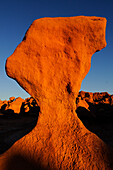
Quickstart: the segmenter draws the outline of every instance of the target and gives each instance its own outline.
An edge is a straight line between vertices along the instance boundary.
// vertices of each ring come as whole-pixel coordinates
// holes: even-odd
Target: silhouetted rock
[[[38,105],[33,97],[32,97],[25,99],[25,100],[22,104],[20,112],[20,114],[25,115],[25,112],[27,115],[30,114],[28,115],[37,114],[37,111],[38,113],[40,109]]]
[[[5,100],[1,102],[0,105],[0,110],[3,111],[4,111],[8,104],[8,102],[9,101]]]

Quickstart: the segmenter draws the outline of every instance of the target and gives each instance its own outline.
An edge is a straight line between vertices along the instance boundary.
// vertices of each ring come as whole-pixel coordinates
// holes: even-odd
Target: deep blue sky
[[[12,96],[25,98],[29,96],[16,82],[8,77],[5,72],[5,62],[8,56],[12,54],[17,46],[22,40],[26,31],[33,21],[36,19],[44,17],[60,17],[77,16],[81,15],[88,16],[99,16],[107,18],[107,26],[106,35],[107,47],[101,51],[93,55],[92,60],[92,64],[91,69],[81,85],[81,90],[90,91],[94,92],[97,91],[106,91],[113,95],[113,0],[74,0],[5,0],[0,3],[0,99],[4,100]]]

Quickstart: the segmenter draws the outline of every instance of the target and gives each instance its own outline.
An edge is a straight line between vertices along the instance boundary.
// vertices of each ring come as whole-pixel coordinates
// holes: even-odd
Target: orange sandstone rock
[[[82,100],[79,98],[78,97],[77,107],[81,106],[82,107],[86,108],[88,111],[89,106],[87,102],[83,99]]]
[[[33,23],[27,32],[22,43],[18,46],[13,55],[9,57],[6,63],[6,69],[8,76],[9,76],[17,80],[20,85],[32,96],[40,103],[40,107],[42,107],[43,103],[51,103],[56,100],[55,95],[59,102],[70,96],[74,95],[73,99],[77,95],[80,88],[81,82],[88,72],[90,68],[91,62],[91,57],[96,51],[100,50],[106,46],[105,36],[106,18],[91,17],[87,17],[79,16],[81,17],[61,18],[47,18],[39,19],[33,22]]]
[[[21,107],[23,102],[25,102],[23,101],[25,100],[20,97],[19,97],[15,99],[15,102],[14,100],[13,102],[14,98],[10,98],[10,101],[12,100],[12,102],[10,102],[9,103],[5,109],[6,110],[10,109],[14,111],[14,113],[15,113],[19,114],[20,112]]]
[[[107,99],[105,98],[110,98],[110,96],[107,92],[103,92],[101,93],[97,92],[93,94],[93,100],[95,101],[99,101]]]
[[[9,99],[11,102],[15,100],[15,97],[10,97]]]
[[[62,169],[110,169],[110,158],[111,156],[108,147],[95,135],[87,130],[75,113],[76,104],[75,106],[75,100],[78,94],[82,81],[90,69],[92,55],[97,51],[100,50],[106,46],[105,35],[106,19],[98,17],[87,17],[81,16],[79,17],[53,18],[44,18],[34,21],[27,32],[21,44],[16,49],[14,53],[7,59],[6,66],[6,71],[8,76],[16,80],[29,94],[35,98],[40,107],[40,111],[36,127],[27,135],[15,143],[0,159],[0,164],[3,170],[7,167],[11,167],[13,169],[19,169],[20,166],[29,169]]]

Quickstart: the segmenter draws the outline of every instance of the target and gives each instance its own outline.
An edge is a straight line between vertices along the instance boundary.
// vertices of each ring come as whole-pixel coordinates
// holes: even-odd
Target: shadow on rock
[[[87,129],[94,133],[106,143],[111,146],[113,147],[113,106],[112,106],[108,104],[98,103],[100,104],[87,103],[89,104],[89,108],[87,109],[84,107],[79,106],[76,110],[77,116],[78,114],[79,119],[81,119],[81,120]]]
[[[36,163],[34,160],[30,159],[27,158],[22,155],[16,154],[17,155],[12,155],[14,156],[10,157],[6,164],[7,170],[21,170],[19,169],[24,170],[51,170],[50,168],[46,168],[43,164],[42,166],[42,162],[41,164],[39,160],[39,163]]]

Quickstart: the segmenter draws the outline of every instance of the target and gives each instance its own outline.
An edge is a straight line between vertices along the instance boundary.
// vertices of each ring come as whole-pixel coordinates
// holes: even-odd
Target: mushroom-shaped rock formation
[[[16,80],[31,96],[35,98],[40,107],[40,111],[36,127],[28,134],[15,143],[6,153],[1,156],[0,164],[3,170],[8,166],[15,170],[23,167],[29,169],[60,169],[110,169],[111,164],[110,163],[111,154],[106,144],[94,134],[87,130],[75,112],[76,107],[75,100],[78,94],[82,81],[90,69],[92,55],[106,46],[105,35],[106,19],[99,17],[88,17],[80,16],[78,17],[52,18],[44,18],[35,20],[28,30],[21,44],[16,49],[14,53],[7,59],[6,66],[6,71],[8,76]]]

